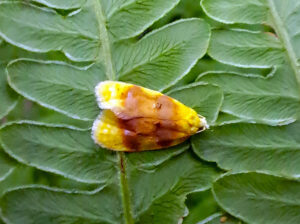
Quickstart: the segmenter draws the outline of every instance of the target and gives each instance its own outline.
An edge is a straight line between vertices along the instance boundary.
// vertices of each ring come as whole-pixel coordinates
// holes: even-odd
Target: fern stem
[[[109,80],[115,80],[116,76],[115,71],[113,65],[109,35],[106,24],[106,20],[99,0],[94,0],[94,6],[99,26],[99,36],[101,41],[103,52],[104,61],[106,68],[106,75]],[[130,194],[128,184],[126,177],[126,160],[124,152],[117,152],[119,163],[120,185],[122,198],[122,202],[124,211],[124,219],[126,224],[134,224],[134,222],[131,210],[130,198]],[[100,62],[100,54],[98,59]]]
[[[106,75],[109,80],[115,80],[116,78],[115,72],[113,67],[111,51],[111,47],[109,39],[109,34],[107,28],[107,24],[103,11],[102,7],[99,0],[94,0],[94,7],[99,27],[98,26],[99,31],[99,35],[103,52],[101,52],[103,57],[104,57],[104,61],[106,68]],[[100,60],[100,52],[99,50],[98,56],[98,60]]]
[[[126,163],[125,156],[124,152],[118,152],[119,160],[120,177],[120,181],[122,192],[122,199],[124,211],[124,215],[125,223],[128,224],[134,224],[134,221],[131,213],[130,198],[130,194],[126,177]]]
[[[287,31],[286,31],[278,13],[277,12],[274,3],[271,1],[273,0],[268,0],[270,10],[275,31],[283,43],[285,47],[290,63],[295,73],[295,75],[299,85],[300,85],[300,69],[297,62],[297,58],[290,41]]]

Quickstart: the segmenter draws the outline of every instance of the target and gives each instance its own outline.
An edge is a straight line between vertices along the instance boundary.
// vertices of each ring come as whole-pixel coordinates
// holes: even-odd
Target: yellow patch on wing
[[[109,149],[120,151],[138,151],[159,149],[179,144],[198,131],[206,128],[207,124],[205,118],[200,116],[192,109],[186,106],[178,101],[159,92],[131,84],[121,82],[109,81],[99,82],[96,88],[96,94],[99,107],[103,110],[101,114],[95,121],[93,127],[93,137],[96,143]]]
[[[114,113],[109,110],[103,110],[101,114],[99,116],[94,123],[93,128],[93,137],[95,142],[101,146],[106,148],[118,150],[122,151],[126,151],[127,149],[125,145],[123,143],[123,134],[122,130],[118,127],[118,120],[114,114]]]

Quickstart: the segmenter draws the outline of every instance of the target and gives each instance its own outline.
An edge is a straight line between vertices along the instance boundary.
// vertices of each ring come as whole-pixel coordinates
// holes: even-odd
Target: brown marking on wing
[[[119,127],[124,130],[123,133],[123,137],[124,145],[133,151],[139,151],[148,144],[152,149],[158,148],[167,147],[183,141],[189,137],[182,137],[182,133],[178,130],[179,128],[176,123],[178,119],[176,111],[177,106],[170,97],[163,95],[152,95],[145,92],[141,87],[133,86],[128,89],[127,94],[124,94],[124,108],[121,112],[115,111],[115,114],[118,119]],[[146,138],[149,142],[145,141]]]

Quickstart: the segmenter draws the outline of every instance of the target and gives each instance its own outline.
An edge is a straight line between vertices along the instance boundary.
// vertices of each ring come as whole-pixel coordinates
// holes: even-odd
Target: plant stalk
[[[99,26],[99,35],[103,51],[103,53],[99,49],[99,54],[101,53],[103,54],[104,61],[106,68],[106,75],[109,80],[115,80],[116,78],[115,70],[114,70],[111,51],[111,46],[109,38],[109,33],[106,25],[107,23],[99,0],[94,0],[94,6]],[[122,198],[122,202],[124,211],[124,219],[126,224],[134,224],[134,220],[132,215],[130,201],[130,193],[126,176],[126,160],[124,152],[117,152],[119,163],[120,185]],[[98,55],[98,61],[102,61],[100,55]]]
[[[94,0],[94,7],[99,27],[98,26],[99,31],[99,35],[103,51],[102,53],[99,49],[98,56],[98,61],[101,61],[100,52],[103,57],[106,68],[106,75],[109,80],[114,80],[116,79],[116,75],[114,69],[112,61],[111,47],[109,39],[109,33],[107,29],[107,23],[99,0]]]
[[[297,58],[290,41],[290,39],[286,30],[281,20],[279,15],[276,10],[276,8],[272,0],[268,0],[269,8],[272,16],[272,20],[274,27],[275,31],[283,43],[285,47],[290,63],[295,73],[296,78],[299,85],[300,87],[300,69],[297,62]]]
[[[124,211],[124,215],[125,223],[128,224],[134,224],[134,221],[131,213],[130,198],[130,193],[126,176],[126,160],[124,152],[118,152],[119,161],[120,183],[122,191],[122,199]]]

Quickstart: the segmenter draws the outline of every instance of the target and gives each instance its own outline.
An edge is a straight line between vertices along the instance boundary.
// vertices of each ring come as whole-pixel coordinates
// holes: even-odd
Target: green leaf
[[[59,50],[65,53],[71,59],[77,61],[96,61],[102,53],[106,54],[108,49],[106,47],[109,36],[116,40],[124,39],[138,35],[155,21],[175,6],[179,0],[166,1],[162,2],[158,0],[136,1],[127,2],[123,0],[113,1],[87,0],[81,10],[64,17],[49,9],[43,9],[27,3],[13,2],[1,2],[0,13],[0,34],[6,41],[28,50],[38,52],[46,52],[55,50]],[[44,4],[58,8],[63,8],[74,4],[71,3],[60,3],[57,6],[58,1],[42,1]],[[8,29],[8,27],[14,27],[14,29]],[[18,35],[20,31],[23,35]]]
[[[215,123],[216,126],[220,126],[226,124],[236,123],[240,123],[244,122],[244,123],[248,122],[251,123],[251,120],[243,119],[239,117],[237,117],[233,115],[222,112],[220,112],[218,116],[218,118]]]
[[[115,161],[115,156],[109,151],[96,147],[91,138],[90,130],[86,131],[75,128],[69,128],[61,126],[35,124],[23,122],[17,123],[6,126],[1,129],[1,139],[4,149],[13,157],[22,163],[36,167],[40,169],[62,175],[69,178],[88,183],[102,183],[108,180],[112,176],[115,171],[115,168],[112,161]],[[17,140],[14,136],[18,136]]]
[[[208,217],[204,220],[200,222],[196,223],[199,224],[241,224],[243,223],[239,220],[227,214],[216,213]]]
[[[213,196],[211,190],[208,190],[204,192],[197,192],[190,194],[187,198],[186,203],[188,210],[188,214],[187,216],[183,218],[183,224],[197,224],[201,221],[205,219],[212,214],[219,211],[220,209]]]
[[[8,72],[9,82],[12,88],[20,94],[31,100],[56,111],[77,119],[88,120],[94,119],[99,114],[99,109],[94,96],[94,89],[96,84],[101,81],[105,80],[105,76],[102,67],[98,66],[89,66],[81,68],[72,66],[61,62],[47,62],[28,60],[18,60],[8,66],[7,70]]]
[[[141,153],[131,153],[126,156],[130,162],[132,166],[136,167],[136,169],[143,170],[147,170],[151,171],[155,170],[157,166],[167,161],[173,157],[178,155],[190,148],[190,145],[187,141],[179,145],[162,150],[159,150],[154,153],[150,151],[144,151],[141,157]]]
[[[241,118],[247,120],[251,120],[255,122],[273,124],[279,124],[290,123],[300,117],[300,89],[298,86],[296,81],[293,76],[288,75],[293,73],[289,68],[283,67],[279,67],[273,76],[266,79],[262,78],[244,77],[244,75],[225,73],[215,73],[213,72],[200,75],[197,80],[199,81],[206,82],[220,86],[224,93],[224,102],[221,109],[224,112]]]
[[[162,164],[153,172],[146,171],[142,172],[129,164],[128,169],[129,174],[128,183],[132,198],[131,200],[132,204],[133,217],[138,221],[136,223],[144,224],[161,223],[177,223],[180,218],[183,214],[185,209],[184,202],[187,193],[198,191],[202,191],[209,188],[210,184],[219,174],[217,169],[194,158],[190,152],[186,152]]]
[[[98,67],[105,68],[104,74],[111,80],[129,81],[135,73],[139,73],[139,80],[133,80],[134,83],[140,83],[144,86],[159,90],[169,87],[183,77],[206,51],[210,34],[209,26],[201,19],[181,20],[152,32],[139,39],[123,40],[138,35],[173,6],[178,1],[105,1],[91,0],[79,10],[64,17],[51,10],[45,10],[25,4],[25,10],[15,12],[14,18],[18,18],[18,28],[27,27],[22,25],[22,16],[30,12],[35,21],[25,21],[29,26],[22,36],[12,38],[21,38],[15,43],[27,48],[29,44],[23,39],[30,32],[30,44],[35,45],[37,51],[62,50],[72,60],[95,61],[90,67],[81,69],[61,63],[29,61],[18,61],[9,65],[8,72],[11,86],[20,94],[40,104],[72,117],[83,119],[91,119],[95,101],[83,96],[88,96],[99,81],[92,77],[102,78]],[[104,183],[105,187],[97,192],[85,193],[81,192],[75,193],[42,188],[19,189],[6,194],[1,203],[4,216],[13,223],[36,222],[56,223],[61,221],[65,223],[134,223],[149,224],[161,222],[166,224],[177,223],[184,214],[184,201],[188,193],[205,190],[211,187],[211,183],[220,175],[220,169],[198,159],[189,151],[186,143],[173,148],[171,153],[155,152],[139,153],[138,155],[112,152],[95,146],[90,137],[90,130],[81,130],[71,127],[23,123],[6,125],[1,131],[2,144],[6,151],[20,162],[79,181],[90,183]],[[23,203],[33,197],[43,203],[35,205],[28,201],[32,206],[23,212],[8,198],[15,193]],[[212,102],[214,109],[220,105],[221,90],[215,86],[207,85],[215,96],[220,98]],[[203,110],[210,105],[202,101],[192,103],[196,107],[203,103]],[[60,33],[64,42],[57,38],[53,39],[54,34]],[[11,17],[5,16],[6,22],[10,25]],[[0,28],[0,34],[11,31]],[[124,20],[127,26],[119,26]],[[82,208],[83,203],[89,207]],[[4,15],[12,12],[4,11]],[[14,213],[19,210],[18,217]],[[17,140],[12,136],[19,136]],[[54,32],[49,34],[49,29]],[[91,38],[96,41],[91,43]]]
[[[102,186],[100,185],[82,183],[69,179],[53,174],[44,172],[28,166],[18,164],[3,180],[0,180],[0,198],[3,194],[11,189],[15,189],[20,187],[36,185],[43,186],[49,186],[71,191],[71,190],[75,191],[82,190],[87,190],[91,191]]]
[[[0,46],[0,63],[6,65],[13,60],[20,58],[34,59],[39,60],[50,60],[63,61],[68,62],[74,64],[84,64],[84,65],[88,62],[77,63],[79,62],[73,62],[68,59],[65,55],[60,52],[56,51],[46,52],[48,53],[36,53],[25,50],[14,46],[6,42],[3,42]]]
[[[44,10],[27,4],[15,3],[3,3],[3,26],[0,25],[0,30],[8,41],[32,51],[44,52],[54,50],[62,50],[70,59],[78,61],[85,61],[90,60],[104,63],[109,71],[117,70],[112,73],[107,71],[107,75],[111,80],[118,76],[122,80],[142,84],[154,89],[163,89],[176,82],[187,73],[200,57],[204,55],[208,46],[210,31],[207,23],[199,19],[191,19],[179,21],[173,24],[154,31],[135,43],[121,42],[116,41],[125,38],[118,32],[130,36],[135,36],[148,27],[152,22],[172,8],[178,0],[163,2],[156,0],[142,2],[134,1],[127,4],[123,1],[114,2],[114,5],[106,1],[100,3],[96,0],[89,0],[82,10],[65,18],[50,10]],[[18,25],[19,29],[5,30],[15,22],[14,27]],[[7,14],[13,13],[15,19],[11,21]],[[28,13],[32,15],[29,21],[24,19]],[[14,33],[27,27],[21,35]],[[105,14],[109,19],[105,25]],[[81,24],[89,24],[88,28]],[[138,15],[144,19],[137,19]],[[120,25],[123,21],[127,25]],[[26,24],[21,23],[26,20]],[[101,28],[101,33],[97,32]]]
[[[225,1],[219,0],[202,0],[201,5],[206,14],[213,19],[220,22],[228,24],[237,23],[255,24],[259,23],[263,23],[268,21],[267,4],[267,0],[229,0]]]
[[[51,60],[55,59],[58,60],[67,61],[67,59],[63,56],[65,55],[60,54],[57,52],[53,52],[42,54],[38,54],[26,51],[19,48],[13,46],[5,42],[3,42],[0,46],[0,100],[1,104],[0,111],[0,118],[7,115],[16,105],[18,101],[18,97],[15,93],[7,84],[7,78],[5,72],[5,68],[8,63],[13,60],[19,58],[33,58],[47,60]]]
[[[121,205],[119,202],[121,196],[114,187],[107,187],[95,194],[87,193],[68,192],[60,190],[51,190],[45,187],[41,187],[39,188],[25,188],[8,193],[1,201],[3,216],[10,221],[8,222],[17,223],[44,223],[46,224],[63,222],[64,223],[84,223],[88,224],[105,223],[122,223],[121,219],[122,209]]]
[[[190,20],[183,20],[166,27],[147,36],[133,46],[125,48],[124,44],[122,50],[127,49],[130,55],[124,55],[126,51],[121,51],[121,47],[115,52],[119,52],[116,61],[117,67],[121,66],[124,74],[120,79],[124,81],[132,82],[156,89],[160,89],[171,85],[183,76],[189,69],[204,53],[207,46],[209,31],[207,24],[203,21],[196,19]],[[105,79],[102,66],[97,65],[93,65],[83,68],[79,68],[62,63],[30,61],[21,60],[13,63],[8,66],[8,72],[11,87],[21,95],[42,105],[49,108],[65,114],[71,117],[85,120],[94,119],[97,115],[99,110],[94,99],[94,86],[100,81]],[[176,37],[175,32],[181,32],[185,34],[191,30],[191,42],[186,42],[187,37],[181,36]],[[158,43],[159,49],[151,48],[155,51],[144,54],[142,49],[148,50],[153,43]],[[165,43],[161,42],[162,34],[164,37]],[[166,32],[170,37],[166,38]],[[183,28],[188,31],[182,32]],[[202,32],[201,28],[206,29]],[[155,74],[156,78],[152,79]]]
[[[245,68],[237,67],[221,63],[217,61],[213,60],[208,57],[205,57],[198,61],[196,65],[192,68],[188,74],[187,74],[173,86],[170,88],[177,88],[191,83],[194,82],[197,77],[205,74],[208,73],[214,72],[215,73],[226,73],[224,72],[243,75],[249,77],[269,77],[273,75],[276,70],[275,68]]]
[[[34,168],[26,166],[20,165],[16,165],[12,170],[4,179],[0,180],[0,197],[2,197],[6,191],[7,191],[10,189],[20,187],[20,186],[31,185],[35,183],[35,179],[36,179],[33,174]]]
[[[116,68],[120,80],[123,81],[139,84],[152,89],[163,90],[174,84],[184,76],[206,52],[210,35],[210,30],[208,25],[205,21],[198,19],[188,19],[184,20],[181,20],[166,26],[147,35],[133,45],[121,44],[116,46],[114,57]]]
[[[48,189],[20,189],[6,195],[1,203],[4,216],[13,223],[33,223],[38,222],[55,223],[59,220],[66,220],[66,223],[74,223],[78,216],[87,223],[92,223],[106,216],[110,223],[122,223],[121,218],[122,210],[121,189],[125,186],[120,186],[118,175],[125,175],[128,182],[128,189],[130,197],[127,202],[132,208],[132,214],[137,223],[156,223],[156,218],[165,222],[162,223],[173,223],[180,218],[184,211],[183,203],[186,194],[192,191],[208,189],[212,181],[220,174],[217,169],[192,157],[190,152],[183,153],[156,165],[155,172],[150,172],[142,166],[132,162],[133,157],[128,159],[124,157],[123,166],[126,171],[117,171],[118,161],[114,160],[117,156],[109,151],[99,149],[93,156],[98,163],[93,164],[90,158],[84,157],[85,161],[80,158],[79,145],[85,145],[86,152],[87,141],[91,141],[90,137],[84,140],[84,133],[90,133],[77,130],[57,127],[50,127],[28,124],[15,124],[1,129],[1,138],[7,151],[16,158],[20,156],[29,160],[30,164],[46,170],[66,175],[74,179],[80,177],[86,181],[94,180],[98,181],[101,176],[110,186],[106,187],[98,193],[91,193],[87,194],[60,192]],[[173,205],[168,210],[168,216],[152,216],[153,212],[163,211],[171,199]],[[10,132],[20,131],[14,135],[20,136],[20,132],[27,140],[22,139],[16,143],[9,140]],[[30,204],[27,209],[23,209],[13,202],[17,199]],[[147,154],[139,153],[141,160],[144,161],[144,155],[149,158],[149,153],[153,153],[152,158],[156,152],[148,152]],[[41,204],[31,203],[30,198],[40,201]],[[23,144],[23,148],[16,151],[18,144]],[[120,212],[108,213],[104,211],[115,210]],[[62,153],[63,149],[68,150],[68,155]],[[83,208],[80,204],[84,204],[88,207]],[[115,219],[110,215],[116,214]],[[110,201],[101,203],[105,199]],[[35,217],[32,222],[30,217]],[[104,154],[110,154],[105,158]],[[26,150],[23,150],[26,143]],[[92,175],[97,172],[97,176]],[[51,165],[49,161],[53,160]],[[92,212],[93,216],[88,214]]]
[[[59,9],[65,9],[63,10],[70,9],[74,9],[79,8],[88,0],[70,0],[66,1],[56,0],[33,0],[31,1],[36,2],[42,4],[43,4],[49,7]]]
[[[261,5],[262,9],[266,11],[265,3],[271,14],[267,16],[271,18],[270,23],[275,29],[278,39],[273,34],[261,33],[252,33],[248,31],[233,30],[225,31],[215,31],[212,35],[211,47],[209,49],[209,54],[217,60],[233,65],[244,67],[268,67],[284,63],[283,68],[280,67],[273,77],[265,80],[239,77],[232,74],[203,74],[197,79],[218,85],[224,90],[224,103],[222,106],[222,111],[241,118],[248,121],[253,121],[263,123],[276,124],[289,123],[299,118],[300,110],[299,66],[297,60],[297,42],[291,41],[294,36],[290,33],[290,29],[297,30],[297,27],[291,28],[292,22],[286,23],[287,18],[293,17],[296,21],[296,17],[293,16],[292,3],[279,7],[287,9],[286,14],[280,9],[277,16],[274,6],[278,7],[281,1],[272,1],[270,0]],[[233,8],[233,2],[229,1],[227,7],[231,10],[236,10],[236,16],[230,14],[231,22],[242,22],[236,17],[250,19],[249,14],[237,7]],[[242,3],[252,11],[249,1],[245,1]],[[210,1],[203,0],[202,4],[204,8],[206,3],[216,6]],[[286,51],[287,58],[282,51]],[[258,7],[259,4],[253,3]],[[296,16],[299,13],[295,12]],[[285,21],[285,24],[280,23]],[[218,51],[222,48],[224,50]],[[282,16],[285,16],[283,20]],[[289,66],[286,62],[289,62]]]
[[[12,89],[8,86],[5,71],[5,66],[0,64],[0,100],[1,104],[0,109],[0,119],[7,115],[16,105],[18,100],[18,97]]]
[[[184,204],[185,195],[193,191],[198,191],[208,189],[212,182],[219,174],[219,170],[193,157],[190,152],[182,152],[188,147],[183,145],[184,149],[175,148],[173,153],[165,155],[165,159],[155,160],[161,153],[152,152],[132,154],[123,158],[121,163],[124,170],[119,170],[120,162],[117,155],[113,152],[95,147],[90,136],[90,131],[85,131],[72,128],[58,127],[38,124],[21,123],[5,126],[1,131],[1,140],[6,151],[13,157],[22,162],[46,171],[53,172],[77,180],[90,183],[101,183],[112,184],[111,188],[115,189],[111,201],[120,194],[129,196],[124,203],[132,209],[132,216],[136,223],[156,223],[156,218],[167,223],[174,223],[184,212]],[[50,196],[41,201],[46,204],[33,208],[17,214],[26,220],[27,214],[37,211],[43,213],[46,220],[51,218],[53,213],[51,209],[60,210],[61,203],[65,203],[71,214],[81,214],[79,217],[92,218],[68,205],[72,203],[75,196],[65,193],[61,196],[57,196],[57,193],[47,190],[45,194]],[[93,207],[84,208],[90,211],[97,208],[97,217],[104,215],[101,211],[108,203],[82,202]],[[173,204],[168,211],[168,216],[152,217],[152,212],[163,211],[171,199]],[[19,223],[12,208],[8,208],[10,214],[4,214],[6,218],[11,219],[13,223]],[[96,194],[90,197],[84,196],[85,200],[100,200]],[[124,177],[127,183],[119,182],[119,175]],[[31,190],[37,194],[34,198],[45,197],[38,194],[39,190]],[[111,197],[109,193],[101,193],[99,197]],[[122,205],[122,199],[115,199],[118,205]],[[58,206],[49,207],[48,204],[59,203]],[[38,215],[34,215],[39,220],[43,220]],[[145,161],[145,163],[137,162],[137,156],[140,161]],[[141,197],[146,191],[148,196]],[[29,200],[24,198],[20,196],[20,200]],[[12,138],[19,135],[18,139]],[[117,207],[111,207],[111,211]],[[123,211],[123,207],[117,210]],[[63,218],[68,216],[58,216]],[[73,223],[71,219],[68,223]],[[100,206],[95,208],[92,206]]]
[[[263,33],[238,30],[214,30],[212,34],[210,45],[208,49],[208,54],[214,59],[223,63],[232,65],[240,67],[256,67],[265,68],[284,63],[285,59],[284,49],[280,41],[273,35],[269,33]]]
[[[228,64],[224,64],[209,58],[207,59],[201,59],[193,69],[195,73],[197,76],[201,76],[203,74],[211,72],[218,72],[239,74],[248,77],[261,77],[261,78],[265,77],[269,77],[273,75],[276,70],[273,66],[273,68],[248,68],[236,67]]]
[[[194,152],[205,160],[217,162],[220,167],[227,170],[240,171],[262,171],[274,174],[295,177],[300,177],[300,136],[299,134],[300,122],[298,121],[288,125],[275,127],[259,124],[245,124],[241,123],[224,125],[219,127],[212,128],[196,136],[192,137],[192,144]]]
[[[298,73],[299,75],[300,43],[298,35],[299,30],[300,12],[298,8],[300,5],[299,1],[295,0],[290,0],[286,1],[278,0],[230,0],[225,2],[220,0],[202,0],[201,4],[207,15],[218,21],[225,23],[245,23],[254,24],[256,23],[267,24],[273,27],[283,43],[286,49],[292,63],[298,67]]]
[[[13,171],[15,167],[15,163],[4,153],[2,148],[0,146],[0,181],[4,179]]]
[[[6,151],[12,156],[18,160],[26,164],[37,167],[43,170],[52,172],[85,182],[103,182],[101,178],[110,178],[111,172],[115,172],[113,163],[116,163],[115,155],[111,151],[98,148],[93,142],[90,136],[90,131],[81,130],[79,129],[47,124],[42,124],[26,122],[21,122],[9,125],[2,128],[1,133],[1,137],[2,143]],[[189,144],[184,143],[169,149],[156,152],[144,152],[142,157],[139,153],[128,154],[128,158],[132,165],[140,169],[145,169],[154,168],[186,150]],[[15,135],[21,136],[16,140],[12,137]],[[23,149],[26,145],[26,150]],[[86,168],[82,167],[83,164]]]
[[[229,213],[249,223],[288,224],[300,223],[300,182],[296,180],[291,180],[280,177],[257,173],[238,173],[240,174],[235,174],[224,176],[214,183],[213,190],[216,198],[221,206]]]
[[[221,89],[217,86],[207,84],[203,83],[195,83],[190,85],[176,89],[168,93],[172,97],[184,103],[188,106],[194,109],[199,114],[206,117],[208,124],[213,124],[217,118],[223,99],[223,93]]]
[[[129,38],[135,36],[139,34],[151,25],[157,20],[165,15],[169,11],[176,6],[179,0],[162,1],[158,0],[135,0],[131,1],[121,0],[112,1],[100,0],[100,3],[106,17],[107,23],[108,28],[113,37],[117,40]]]
[[[202,11],[198,0],[187,0],[183,1],[179,1],[179,4],[175,7],[168,13],[162,18],[156,22],[150,27],[155,29],[160,27],[173,21],[178,18],[192,18],[199,17],[200,14],[202,14]]]
[[[87,121],[70,118],[70,117],[65,115],[46,108],[42,107],[37,104],[32,102],[25,99],[20,99],[22,100],[19,100],[15,108],[5,117],[5,121],[6,123],[11,122],[16,122],[22,120],[44,123],[49,124],[63,125],[72,126],[85,129],[88,129],[92,127],[93,121],[91,120]]]
[[[300,12],[299,8],[300,6],[300,2],[296,0],[285,1],[275,0],[268,0],[268,7],[271,14],[271,24],[275,30],[282,42],[286,50],[287,56],[288,54],[288,59],[293,69],[299,85],[300,85],[300,44],[299,33],[300,29],[298,25],[300,21]]]
[[[79,29],[83,25],[76,17],[69,17],[72,19],[65,19],[54,11],[49,9],[41,9],[35,6],[19,2],[10,2],[12,3],[2,2],[0,9],[0,35],[8,42],[22,48],[36,52],[47,52],[53,50],[60,50],[66,54],[70,58],[77,61],[84,60],[92,60],[97,56],[99,44],[95,32],[97,32],[97,25],[88,21],[89,26],[84,26],[86,29]],[[14,29],[8,29],[8,27],[14,27]],[[84,17],[83,17],[80,19],[89,19]],[[19,35],[21,31],[22,35]]]
[[[236,7],[237,1],[228,1],[218,4],[220,0],[202,0],[202,7],[207,14],[217,20],[227,23],[266,23],[272,27],[279,38],[282,46],[287,54],[289,62],[299,83],[300,83],[300,45],[299,32],[300,12],[299,8],[300,4],[299,0],[290,0],[286,1],[278,0],[257,0],[253,1],[245,0],[246,1],[239,0],[240,7]],[[276,38],[268,37],[268,34],[248,34],[236,30],[233,36],[232,31],[218,31],[213,35],[210,52],[211,55],[221,61],[231,64],[248,67],[257,66],[266,66],[269,62],[280,63],[281,59],[280,47],[277,44]],[[219,54],[216,49],[224,46],[227,53]],[[224,3],[227,10],[224,10]],[[265,43],[268,39],[270,43]],[[244,60],[248,57],[249,61]],[[260,45],[264,42],[264,46]]]
[[[194,152],[203,159],[215,162],[223,169],[237,171],[261,171],[272,174],[298,178],[300,170],[297,151],[299,147],[300,110],[299,29],[299,4],[297,0],[210,1],[202,0],[201,4],[207,14],[214,19],[230,24],[235,23],[259,24],[255,26],[236,24],[230,26],[219,23],[214,27],[275,31],[275,34],[237,30],[214,30],[208,53],[215,59],[207,63],[199,61],[197,69],[189,73],[192,67],[206,52],[210,36],[210,29],[206,22],[200,19],[180,20],[153,31],[150,25],[164,15],[177,4],[179,0],[162,1],[156,0],[73,0],[69,1],[45,0],[33,0],[35,7],[26,1],[15,3],[0,0],[0,36],[19,47],[38,52],[54,52],[54,60],[61,60],[55,51],[60,51],[75,61],[94,62],[90,66],[82,68],[70,66],[65,63],[32,61],[25,60],[11,63],[8,69],[9,84],[20,94],[44,106],[65,114],[60,116],[55,113],[41,111],[41,117],[36,113],[36,120],[52,123],[75,125],[67,116],[79,119],[88,125],[100,111],[95,102],[94,87],[98,82],[106,79],[127,81],[167,93],[208,118],[212,128],[192,138]],[[66,190],[35,186],[26,187],[10,190],[0,201],[0,207],[7,222],[12,224],[57,223],[103,223],[178,224],[186,214],[184,202],[189,193],[208,189],[220,174],[215,165],[200,160],[189,149],[189,141],[175,147],[159,151],[134,153],[116,153],[97,147],[90,138],[90,131],[67,126],[20,122],[13,124],[8,124],[0,130],[2,144],[6,152],[19,161],[42,170],[86,183],[94,183],[100,187],[97,191],[83,192],[76,187]],[[281,184],[271,178],[287,181],[280,177],[274,177],[264,174],[254,178],[245,174],[242,186],[231,187],[232,180],[220,183],[220,188],[229,189],[225,194],[214,194],[226,211],[250,223],[298,223],[299,210],[298,195],[299,189],[291,189],[290,180]],[[200,223],[241,223],[227,215],[216,214]],[[21,179],[23,173],[15,170],[3,180]],[[274,192],[270,206],[266,205],[262,192],[269,194]],[[0,61],[6,63],[11,57],[1,50]],[[199,83],[184,86],[194,80],[199,73]],[[171,15],[173,21],[185,14]],[[29,113],[24,112],[24,118],[33,116]],[[170,91],[175,85],[184,87]],[[258,198],[255,202],[249,197],[254,195]],[[234,213],[227,207],[236,206]],[[289,194],[287,203],[282,198]],[[249,216],[240,216],[245,211]],[[290,212],[290,206],[297,209]],[[51,185],[60,189],[59,184]],[[52,175],[42,172],[42,176]],[[226,197],[226,207],[222,201]],[[268,29],[263,23],[272,26]],[[217,181],[216,185],[228,176]],[[272,220],[262,219],[267,216]]]

